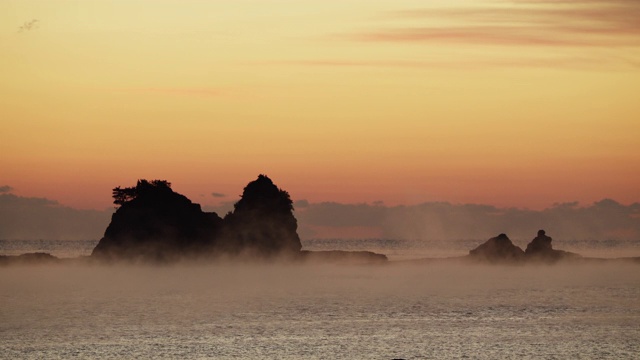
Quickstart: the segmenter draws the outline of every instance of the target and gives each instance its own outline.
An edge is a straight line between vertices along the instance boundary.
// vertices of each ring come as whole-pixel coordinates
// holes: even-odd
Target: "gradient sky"
[[[566,200],[587,203],[609,197],[626,204],[640,200],[640,2],[634,0],[411,1],[301,0],[291,1],[251,0],[2,0],[0,6],[0,185],[10,185],[18,195],[46,197],[79,208],[109,208],[112,187],[133,185],[138,178],[168,179],[177,191],[204,205],[236,200],[245,184],[264,172],[296,200],[412,204],[429,200],[541,209]]]

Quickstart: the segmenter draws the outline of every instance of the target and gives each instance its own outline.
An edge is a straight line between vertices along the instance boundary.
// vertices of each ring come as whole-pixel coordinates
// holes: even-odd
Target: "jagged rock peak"
[[[529,255],[531,254],[547,252],[553,250],[551,245],[552,239],[551,237],[547,236],[545,230],[538,230],[537,237],[532,240],[527,246],[525,253]]]
[[[278,253],[298,253],[302,247],[297,231],[297,221],[293,214],[293,203],[288,193],[277,187],[267,175],[260,174],[257,179],[251,182],[245,187],[241,198],[234,206],[234,212],[229,214],[225,217],[226,247],[230,252],[245,251],[250,251],[259,255],[272,255]]]
[[[469,255],[474,259],[492,261],[492,262],[511,261],[516,261],[522,259],[524,255],[524,251],[520,248],[512,243],[512,241],[503,233],[486,241],[486,242],[480,245],[476,248],[470,251]]]
[[[284,190],[278,188],[269,177],[261,173],[257,179],[251,182],[245,187],[240,200],[233,206],[236,214],[246,211],[266,211],[276,213],[287,214],[293,212],[293,203],[288,193]]]
[[[575,259],[580,257],[580,255],[565,251],[552,249],[552,238],[546,235],[545,230],[539,230],[536,237],[528,244],[525,252],[526,258],[535,261],[539,261],[552,263],[564,259]]]

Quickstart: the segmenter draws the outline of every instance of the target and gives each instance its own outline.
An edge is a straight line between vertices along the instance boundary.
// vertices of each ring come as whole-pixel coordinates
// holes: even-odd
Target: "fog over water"
[[[587,358],[632,359],[640,352],[640,273],[637,265],[621,263],[541,266],[496,266],[448,264],[363,266],[308,264],[259,264],[238,263],[213,265],[137,266],[13,266],[0,269],[0,358],[181,358],[319,359],[324,358],[387,359],[479,358]]]
[[[461,256],[466,255],[470,251],[488,239],[432,240],[374,239],[302,239],[303,250],[321,251],[325,250],[372,251],[386,255],[391,261],[423,258],[437,258]],[[70,258],[90,255],[99,240],[0,240],[0,255],[18,255],[33,252],[45,252],[61,258]],[[554,248],[578,253],[588,257],[616,258],[623,257],[640,257],[640,241],[626,240],[554,240],[552,244]],[[512,239],[514,243],[524,249],[531,239]]]

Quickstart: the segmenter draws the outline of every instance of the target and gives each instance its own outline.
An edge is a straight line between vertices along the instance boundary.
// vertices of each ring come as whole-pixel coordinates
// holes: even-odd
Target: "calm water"
[[[13,359],[97,358],[106,359],[136,358],[289,359],[442,359],[459,358],[482,359],[637,359],[640,355],[640,269],[638,265],[612,264],[560,266],[466,266],[454,264],[361,266],[234,264],[236,265],[148,267],[120,266],[17,266],[0,268],[0,358]]]

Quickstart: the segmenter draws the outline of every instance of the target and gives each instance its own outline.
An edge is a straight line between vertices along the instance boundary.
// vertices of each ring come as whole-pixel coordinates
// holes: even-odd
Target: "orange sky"
[[[497,1],[410,1],[132,0],[62,1],[4,0],[0,7],[0,185],[10,185],[18,195],[47,197],[78,208],[109,208],[111,187],[133,185],[138,178],[168,179],[176,190],[204,205],[236,200],[245,184],[264,172],[296,200],[412,204],[427,201],[469,202],[540,209],[565,200],[588,203],[608,197],[624,203],[640,201],[640,25],[640,3],[620,0],[547,1],[541,0]],[[211,197],[213,191],[227,196]]]

